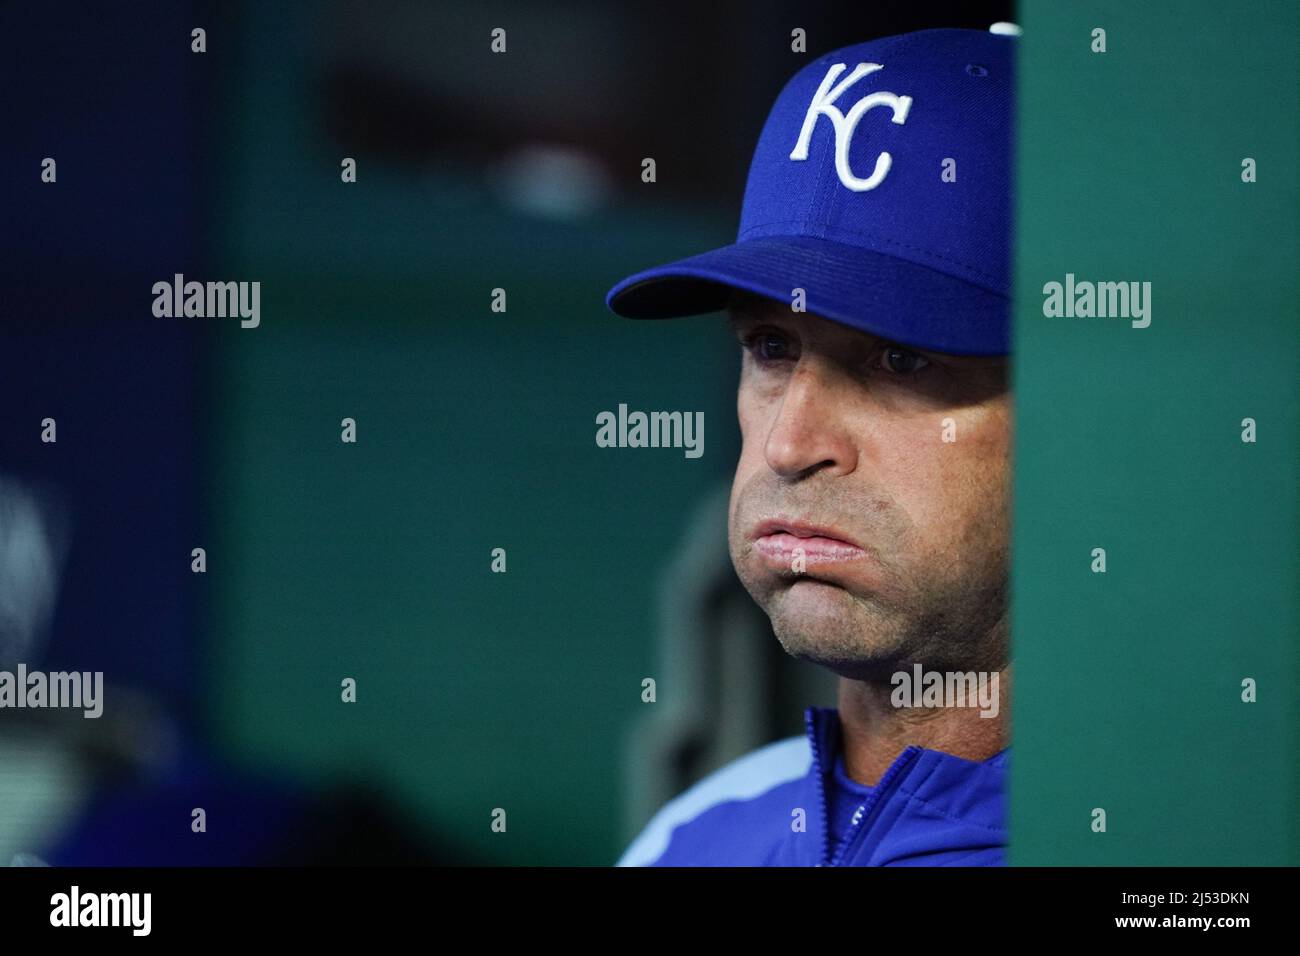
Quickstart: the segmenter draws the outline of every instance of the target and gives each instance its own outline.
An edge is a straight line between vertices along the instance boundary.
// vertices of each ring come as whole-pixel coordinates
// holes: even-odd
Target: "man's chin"
[[[863,679],[892,673],[899,659],[897,643],[891,636],[893,629],[886,623],[883,609],[878,611],[838,586],[811,578],[803,578],[783,587],[770,597],[765,608],[772,622],[773,630],[786,652],[795,658],[826,667],[845,677]]]

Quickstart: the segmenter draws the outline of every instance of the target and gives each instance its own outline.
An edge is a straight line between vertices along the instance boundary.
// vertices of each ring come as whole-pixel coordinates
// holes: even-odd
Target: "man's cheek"
[[[763,441],[756,432],[742,433],[742,448],[738,459],[733,483],[732,502],[733,508],[740,504],[741,489],[754,482],[767,468]],[[748,517],[752,520],[754,516],[752,512]],[[752,511],[752,499],[749,511]]]
[[[959,421],[954,442],[942,442],[937,433],[929,444],[922,442],[900,443],[901,452],[893,485],[898,491],[898,501],[910,515],[917,527],[923,529],[948,527],[950,537],[958,535],[969,520],[972,509],[984,510],[998,505],[1003,494],[1007,468],[1006,444],[1002,436],[968,423],[964,432]]]
[[[760,415],[753,409],[743,409],[738,418],[742,442],[742,462],[760,442]]]
[[[994,568],[1006,550],[1007,524],[1005,500],[998,477],[979,465],[950,473],[936,472],[941,478],[899,504],[911,515],[913,529],[904,552],[899,556],[900,564],[918,578],[928,577],[935,581],[966,576],[976,568]]]

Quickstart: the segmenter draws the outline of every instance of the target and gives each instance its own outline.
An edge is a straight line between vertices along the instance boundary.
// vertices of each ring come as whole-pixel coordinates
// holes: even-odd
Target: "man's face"
[[[737,292],[728,311],[743,352],[737,406],[743,444],[730,499],[729,541],[733,563],[747,590],[770,617],[777,636],[790,655],[825,665],[845,677],[879,679],[915,662],[933,670],[995,670],[1007,664],[1006,581],[1008,562],[1011,412],[1006,358],[964,357],[912,350],[818,316],[795,312],[774,301]]]

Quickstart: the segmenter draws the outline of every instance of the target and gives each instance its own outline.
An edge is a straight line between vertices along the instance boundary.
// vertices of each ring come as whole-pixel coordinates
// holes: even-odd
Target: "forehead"
[[[789,307],[772,299],[735,288],[731,293],[723,310],[733,319],[748,317],[760,318],[775,315],[794,315]]]
[[[780,321],[789,326],[798,326],[819,338],[844,342],[851,341],[866,343],[881,341],[879,337],[867,332],[813,313],[794,311],[788,304],[741,290],[734,290],[724,308],[730,325],[735,328],[763,321]]]
[[[724,308],[730,322],[733,326],[749,320],[762,320],[783,319],[793,322],[816,320],[820,322],[829,321],[815,314],[794,311],[789,305],[770,298],[750,293],[743,290],[733,290]],[[847,331],[858,331],[842,326]]]

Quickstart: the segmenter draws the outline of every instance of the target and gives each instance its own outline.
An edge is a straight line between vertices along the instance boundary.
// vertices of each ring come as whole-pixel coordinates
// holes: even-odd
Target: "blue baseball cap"
[[[742,289],[790,305],[801,288],[806,310],[904,345],[952,354],[993,355],[1009,353],[1014,98],[1014,26],[998,24],[989,30],[933,29],[883,38],[833,51],[802,68],[781,90],[763,128],[749,170],[736,243],[633,274],[611,288],[605,299],[610,310],[628,318],[669,318],[722,310],[733,290]]]

